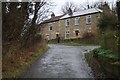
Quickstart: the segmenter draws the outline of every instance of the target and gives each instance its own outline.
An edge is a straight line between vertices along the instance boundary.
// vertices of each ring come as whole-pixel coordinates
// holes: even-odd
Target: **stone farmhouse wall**
[[[97,23],[100,16],[100,13],[92,13],[94,14],[90,14],[79,16],[77,16],[78,20],[79,18],[79,24],[77,25],[75,25],[75,19],[76,17],[68,18],[64,19],[61,19],[57,21],[46,23],[44,24],[41,30],[42,31],[41,33],[44,38],[49,40],[53,39],[57,39],[55,38],[59,35],[61,39],[69,39],[82,38],[84,34],[85,33],[89,33],[87,34],[91,33],[95,35],[96,35],[98,30]],[[91,23],[89,24],[86,23],[86,16],[90,16],[89,15],[91,16]],[[66,20],[68,19],[69,21],[69,27],[66,27]],[[52,28],[52,30],[50,30],[50,25]],[[78,31],[77,33],[75,32]]]

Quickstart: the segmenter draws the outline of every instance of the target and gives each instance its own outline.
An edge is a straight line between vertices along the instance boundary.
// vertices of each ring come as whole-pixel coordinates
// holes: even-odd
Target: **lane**
[[[43,58],[38,60],[36,63],[31,66],[25,76],[25,78],[92,78],[94,77],[92,73],[91,69],[88,65],[85,60],[84,53],[85,55],[84,51],[92,50],[93,49],[97,47],[93,46],[72,46],[56,45],[48,45],[50,48],[45,54]]]

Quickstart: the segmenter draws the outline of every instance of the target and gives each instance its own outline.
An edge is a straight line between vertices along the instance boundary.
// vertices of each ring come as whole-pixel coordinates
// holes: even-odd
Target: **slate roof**
[[[61,16],[56,16],[47,20],[46,20],[42,23],[47,23],[57,21],[62,17],[65,15],[59,15]]]
[[[90,8],[92,9],[83,10],[76,12],[74,12],[72,16],[71,16],[67,14],[64,16],[59,19],[63,19],[67,18],[80,16],[90,14],[101,12],[103,11],[97,8]]]
[[[56,16],[47,20],[46,20],[42,23],[46,23],[58,21],[61,19],[64,19],[74,17],[85,15],[90,14],[96,13],[103,12],[101,9],[95,8],[89,8],[91,9],[82,10],[77,12],[73,12],[73,15],[71,16],[67,14],[65,15]]]

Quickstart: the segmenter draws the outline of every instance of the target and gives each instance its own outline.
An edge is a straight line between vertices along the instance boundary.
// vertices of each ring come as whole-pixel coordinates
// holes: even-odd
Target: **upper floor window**
[[[52,30],[52,26],[48,27],[51,28],[49,30],[51,31]]]
[[[66,27],[69,27],[70,25],[70,20],[68,19],[66,19]]]
[[[49,31],[52,31],[53,30],[52,26],[52,23],[50,23],[49,26]]]
[[[79,17],[75,18],[75,25],[79,25],[79,18],[77,18]]]
[[[86,16],[86,24],[91,24],[92,23],[92,19],[91,15],[87,15],[89,16]]]

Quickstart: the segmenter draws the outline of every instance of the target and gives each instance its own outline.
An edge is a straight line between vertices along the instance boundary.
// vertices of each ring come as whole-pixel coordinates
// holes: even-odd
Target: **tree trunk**
[[[118,1],[117,4],[117,8],[118,20],[118,44],[117,42],[118,46],[117,45],[118,49],[119,60],[120,62],[120,1]],[[118,73],[120,74],[119,67],[118,70],[119,72]],[[119,77],[119,79],[120,79],[120,78]]]

